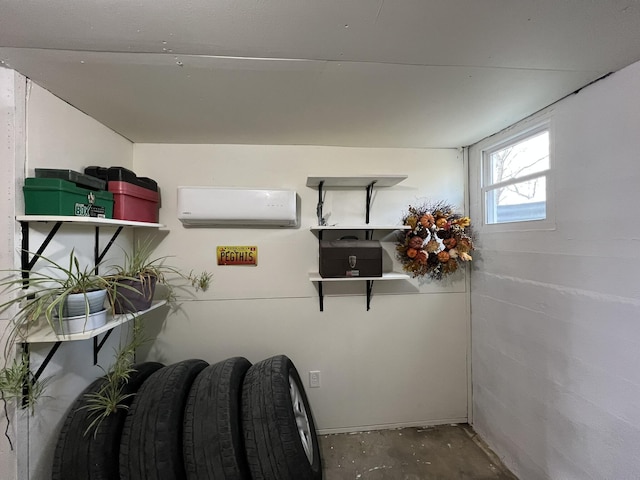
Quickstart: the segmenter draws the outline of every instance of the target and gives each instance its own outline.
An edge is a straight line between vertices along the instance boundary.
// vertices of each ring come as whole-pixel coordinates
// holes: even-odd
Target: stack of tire
[[[70,409],[59,436],[54,458],[51,480],[322,480],[321,458],[312,413],[298,372],[289,357],[278,355],[252,365],[244,357],[236,357],[211,365],[202,360],[187,360],[168,366],[153,362],[139,364],[124,388],[128,405],[107,417],[94,432],[85,433],[92,421],[91,413],[86,409],[88,395],[97,393],[107,380],[103,377],[92,383],[76,400]]]

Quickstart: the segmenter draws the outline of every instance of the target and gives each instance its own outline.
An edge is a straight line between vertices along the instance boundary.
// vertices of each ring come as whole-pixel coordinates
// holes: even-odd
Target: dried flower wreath
[[[425,204],[419,207],[409,206],[408,212],[403,216],[402,223],[411,227],[399,234],[396,248],[398,257],[404,270],[414,277],[428,276],[433,279],[439,280],[456,271],[463,262],[471,261],[473,257],[468,253],[474,249],[470,218],[454,212],[453,207],[443,201],[433,204]]]

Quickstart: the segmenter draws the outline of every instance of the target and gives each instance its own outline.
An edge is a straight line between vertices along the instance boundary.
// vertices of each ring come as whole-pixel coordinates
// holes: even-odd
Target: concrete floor
[[[325,480],[503,480],[517,480],[515,476],[504,466],[490,449],[480,439],[469,425],[460,424],[429,427],[396,429],[320,436],[319,441],[323,463]]]

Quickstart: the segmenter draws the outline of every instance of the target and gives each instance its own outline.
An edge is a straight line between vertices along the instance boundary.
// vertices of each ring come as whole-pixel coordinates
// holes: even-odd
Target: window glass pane
[[[513,184],[490,190],[486,193],[487,223],[502,223],[535,220],[541,220],[546,218],[546,177],[542,176],[537,178],[526,181]]]
[[[489,158],[490,162],[491,178],[489,180],[489,184],[497,183],[535,173],[544,171],[549,169],[549,132],[545,130],[533,136],[494,152],[490,154]]]

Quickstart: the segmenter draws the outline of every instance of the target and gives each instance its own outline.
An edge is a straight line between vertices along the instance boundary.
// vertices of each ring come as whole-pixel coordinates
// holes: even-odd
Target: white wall
[[[640,200],[640,96],[640,63],[635,64],[564,100],[519,126],[550,116],[555,140],[553,158],[556,202],[554,231],[480,233],[476,267],[472,274],[472,345],[474,426],[521,479],[636,479],[640,474],[640,371],[637,367],[640,361],[640,224],[636,210]],[[480,219],[480,154],[483,147],[509,134],[509,131],[470,148],[470,193],[472,218]]]
[[[31,82],[26,89],[27,121],[27,157],[26,170],[27,176],[33,175],[34,168],[68,168],[80,171],[87,165],[117,165],[131,167],[133,147],[131,143]],[[59,429],[70,404],[89,382],[101,374],[101,370],[93,364],[93,344],[90,340],[62,344],[43,376],[53,378],[34,415],[30,417],[20,410],[11,432],[17,448],[13,453],[6,450],[4,437],[0,437],[3,446],[0,450],[0,477],[39,480],[50,479],[53,452]],[[56,261],[68,258],[69,249],[73,247],[84,262],[92,262],[94,230],[64,225],[44,254]],[[116,347],[122,332],[118,328],[105,345],[99,359],[101,366],[108,368],[114,347]],[[30,250],[35,250],[44,236],[51,229],[51,224],[37,224],[32,227]],[[53,344],[31,345],[33,371],[37,368]],[[25,171],[17,171],[15,198],[8,199],[16,205],[16,214],[23,214],[21,185]],[[109,255],[109,264],[121,256],[121,249],[131,245],[131,233],[124,233]],[[100,244],[104,246],[114,231],[104,227],[101,231]],[[15,248],[20,248],[20,238],[15,238]],[[13,475],[12,469],[17,463],[17,476]],[[14,255],[11,251],[3,251],[3,255]],[[23,102],[25,102],[25,91],[21,92]],[[21,149],[25,148],[23,135]]]
[[[14,269],[15,253],[14,247],[19,228],[15,221],[16,209],[15,195],[16,185],[22,182],[25,159],[25,128],[26,108],[25,101],[26,79],[14,71],[0,68],[0,116],[3,120],[0,124],[0,163],[1,167],[0,184],[0,220],[0,270]],[[3,439],[0,443],[0,470],[3,478],[16,478],[16,465],[15,456],[11,449],[11,444]],[[0,314],[0,338],[4,338],[12,311],[8,310]],[[8,405],[8,418],[14,422],[9,427],[9,432],[14,442],[15,438],[15,413],[12,405]],[[0,430],[4,432],[7,427],[7,423],[4,415],[0,415]],[[4,367],[4,358],[0,358],[0,367]]]
[[[326,286],[325,312],[319,312],[316,286],[308,281],[308,272],[317,270],[318,240],[308,228],[316,223],[317,191],[305,186],[307,176],[406,174],[410,177],[398,186],[377,190],[372,209],[372,223],[398,224],[408,205],[429,198],[463,206],[465,171],[461,153],[451,150],[380,149],[282,146],[182,145],[135,144],[134,164],[137,174],[155,178],[161,187],[162,203],[160,218],[170,232],[159,246],[158,254],[176,255],[172,262],[184,269],[206,269],[214,273],[211,291],[183,304],[181,313],[165,321],[159,315],[155,322],[157,339],[149,350],[148,358],[171,362],[195,356],[213,362],[239,354],[254,362],[281,352],[291,357],[305,380],[310,369],[322,371],[322,388],[307,389],[319,428],[324,431],[349,431],[381,426],[422,424],[467,420],[467,349],[468,319],[464,274],[443,285],[413,281],[375,282],[371,310],[366,312],[363,282]],[[210,228],[184,228],[176,218],[176,186],[205,185],[296,189],[301,201],[301,225],[300,229]],[[324,212],[332,212],[329,223],[364,223],[364,191],[328,191]],[[215,255],[217,245],[258,245],[258,267],[217,267]],[[394,261],[394,240],[387,238],[385,264],[390,267]]]

